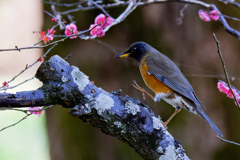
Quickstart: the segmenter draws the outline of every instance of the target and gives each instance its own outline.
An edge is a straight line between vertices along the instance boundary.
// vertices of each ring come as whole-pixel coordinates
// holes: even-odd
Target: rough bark
[[[137,99],[126,96],[124,97],[120,96],[121,91],[109,93],[100,88],[96,87],[88,78],[85,74],[80,71],[77,67],[71,66],[63,59],[56,55],[49,60],[41,64],[36,74],[36,78],[43,82],[43,86],[37,90],[24,92],[19,92],[15,94],[0,94],[0,107],[20,107],[46,105],[55,104],[59,104],[66,108],[71,108],[69,112],[70,115],[79,117],[82,120],[98,128],[104,133],[112,136],[127,143],[136,150],[137,153],[147,160],[160,159],[162,160],[189,159],[185,153],[181,143],[173,137],[162,125],[160,117],[155,114],[147,105],[143,104]]]

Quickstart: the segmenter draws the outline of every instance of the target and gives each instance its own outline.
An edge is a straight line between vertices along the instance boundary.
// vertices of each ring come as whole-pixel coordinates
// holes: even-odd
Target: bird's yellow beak
[[[130,53],[126,53],[125,52],[121,53],[115,56],[114,58],[117,58],[128,57]]]

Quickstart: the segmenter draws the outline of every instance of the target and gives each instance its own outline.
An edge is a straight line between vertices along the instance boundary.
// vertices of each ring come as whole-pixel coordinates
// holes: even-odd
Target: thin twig
[[[176,19],[178,25],[181,25],[183,23],[184,13],[184,12],[189,5],[187,4],[185,4],[183,8],[179,11],[179,18]]]
[[[221,137],[217,135],[216,137],[220,139],[221,141],[233,144],[240,146],[240,144],[232,141],[227,141],[229,140],[224,139]]]
[[[104,8],[92,0],[87,0],[92,3],[98,8],[108,17],[109,17],[109,15]]]
[[[9,81],[8,80],[7,85],[8,85],[12,82],[23,73],[28,69],[35,65],[35,64],[41,60],[37,59],[34,63],[30,65],[26,65],[25,69],[20,72],[20,73],[15,76]],[[11,89],[23,84],[33,79],[35,77],[33,77],[20,83],[14,86],[6,88],[5,86],[0,87],[0,91],[3,90]],[[48,53],[58,44],[56,43],[49,49],[48,50],[42,57],[43,58],[45,58]]]
[[[47,52],[41,57],[44,58],[45,58],[48,53],[58,44],[56,42],[51,48],[47,50]]]
[[[208,8],[212,10],[217,10],[219,14],[222,14],[221,13],[215,5],[206,3],[201,1],[193,0],[148,0],[143,2],[138,2],[137,6],[144,6],[157,3],[158,3],[177,2],[190,4],[194,5],[198,5],[203,7]],[[240,33],[238,30],[234,29],[231,27],[229,25],[224,17],[225,16],[220,15],[220,18],[219,20],[222,24],[223,25],[227,32],[236,37],[240,40]],[[59,12],[60,15],[64,15],[69,14],[73,12],[77,12],[81,10],[92,10],[98,8],[95,6],[90,6],[84,7],[80,5],[79,4],[78,8],[73,9],[61,12]],[[104,4],[98,5],[101,7],[105,9],[115,7],[124,6],[128,5],[129,6],[132,1],[128,1],[126,2],[122,1],[118,1],[115,3],[108,4]],[[96,38],[96,36],[86,37],[83,36],[82,39],[91,39]],[[232,18],[230,19],[236,20],[238,20],[234,18]],[[228,16],[227,18],[229,18]],[[104,31],[106,32],[105,30]]]
[[[231,4],[236,7],[240,8],[240,4],[236,2],[233,0],[219,0],[219,1],[224,3],[225,4],[229,4],[227,3]]]
[[[191,4],[198,5],[208,8],[212,5],[209,4],[201,1],[191,0],[170,0],[172,1],[166,0],[150,0],[143,2],[139,2],[138,6],[144,6],[157,3],[160,3],[175,2],[187,3]],[[98,5],[105,9],[114,7],[125,6],[126,6],[133,2],[132,1],[128,1],[126,2],[122,1],[118,1],[115,3],[108,4],[104,4]],[[73,9],[61,12],[59,12],[59,14],[64,15],[82,10],[92,10],[97,8],[96,6],[92,6],[84,7],[80,5],[79,4],[78,8]]]
[[[67,57],[64,58],[64,60],[66,60],[72,56],[71,52]]]
[[[12,108],[11,109],[7,108],[3,108],[0,110],[11,110],[23,112],[27,115],[25,116],[21,119],[15,123],[1,129],[0,128],[0,132],[8,128],[12,127],[16,125],[27,118],[29,116],[33,114],[31,113],[27,113],[31,111],[29,110],[25,110]],[[48,105],[50,106],[45,106],[41,109],[37,110],[31,110],[33,112],[37,112],[45,110],[50,108],[54,105]]]
[[[220,21],[228,33],[229,33],[234,36],[238,38],[239,41],[240,39],[240,32],[236,30],[229,26],[229,25],[226,20],[222,15],[221,17],[222,14],[221,13],[216,6],[212,4],[210,7],[211,10],[217,10],[217,11],[220,15],[219,21]]]
[[[49,43],[45,45],[40,46],[28,47],[17,48],[7,49],[0,49],[0,52],[7,51],[14,51],[18,50],[16,51],[27,49],[41,49],[51,45],[53,45],[59,42],[62,42],[68,38],[72,36],[71,34],[70,36],[68,36],[62,39]]]
[[[119,17],[115,19],[113,23],[105,28],[104,27],[104,32],[107,32],[111,27],[120,23],[136,8],[140,2],[139,0],[139,2],[131,1],[128,6],[122,14],[118,16]],[[92,39],[96,38],[97,36],[95,35],[93,36],[81,36],[80,38],[85,40]]]
[[[184,74],[185,76],[192,77],[199,77],[210,78],[214,78],[218,79],[221,78],[225,78],[225,75],[221,75],[207,74]],[[229,77],[231,81],[235,81],[235,80],[239,81],[240,79],[240,78],[233,77]]]
[[[71,4],[65,3],[60,3],[54,2],[42,1],[42,3],[54,5],[59,6],[70,7],[78,5],[82,5],[80,4],[84,3],[88,1],[83,1],[75,3],[69,3]]]
[[[17,122],[13,124],[8,126],[1,129],[0,128],[0,132],[6,129],[14,126],[19,123],[25,119],[29,116],[33,114],[31,113],[29,113]]]
[[[217,45],[218,51],[222,64],[226,79],[229,87],[234,97],[234,99],[237,104],[239,111],[240,109],[240,107],[236,97],[232,89],[229,78],[227,72],[227,71],[224,60],[223,59],[220,48],[219,41],[217,39],[215,34],[213,32],[213,35]]]
[[[26,80],[14,86],[8,87],[9,88],[0,87],[0,91],[4,91],[3,90],[5,91],[6,90],[15,88],[31,80],[35,78],[36,77],[32,77],[32,78]],[[9,84],[9,83],[8,82],[8,84]],[[3,88],[3,89],[2,90],[2,88]]]
[[[18,111],[26,113],[26,114],[31,111],[37,112],[45,110],[50,108],[54,105],[50,105],[48,106],[44,106],[40,109],[31,110],[27,109],[23,109],[11,108],[4,108],[4,107],[0,109],[0,111],[9,110],[14,111]],[[32,108],[31,106],[30,108]]]

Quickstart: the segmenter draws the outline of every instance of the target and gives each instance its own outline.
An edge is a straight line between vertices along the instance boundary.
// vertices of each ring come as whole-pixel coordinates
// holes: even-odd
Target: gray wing
[[[148,64],[149,70],[148,72],[163,83],[181,95],[182,95],[191,100],[195,103],[205,108],[197,97],[193,90],[193,89],[188,81],[177,66],[172,62],[169,58],[162,54],[157,54],[157,56],[152,57],[147,57],[146,60]]]

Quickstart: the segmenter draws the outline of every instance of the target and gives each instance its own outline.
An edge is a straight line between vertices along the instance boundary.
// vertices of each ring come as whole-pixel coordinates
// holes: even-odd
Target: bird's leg
[[[143,88],[139,86],[135,80],[133,80],[132,84],[134,88],[135,88],[141,91],[143,95],[143,100],[144,98],[145,102],[147,101],[145,95],[146,94],[151,98],[154,100],[154,97],[148,92]]]
[[[175,111],[165,123],[164,121],[164,123],[165,129],[167,125],[175,115],[181,111],[181,107],[177,106],[175,109]]]

